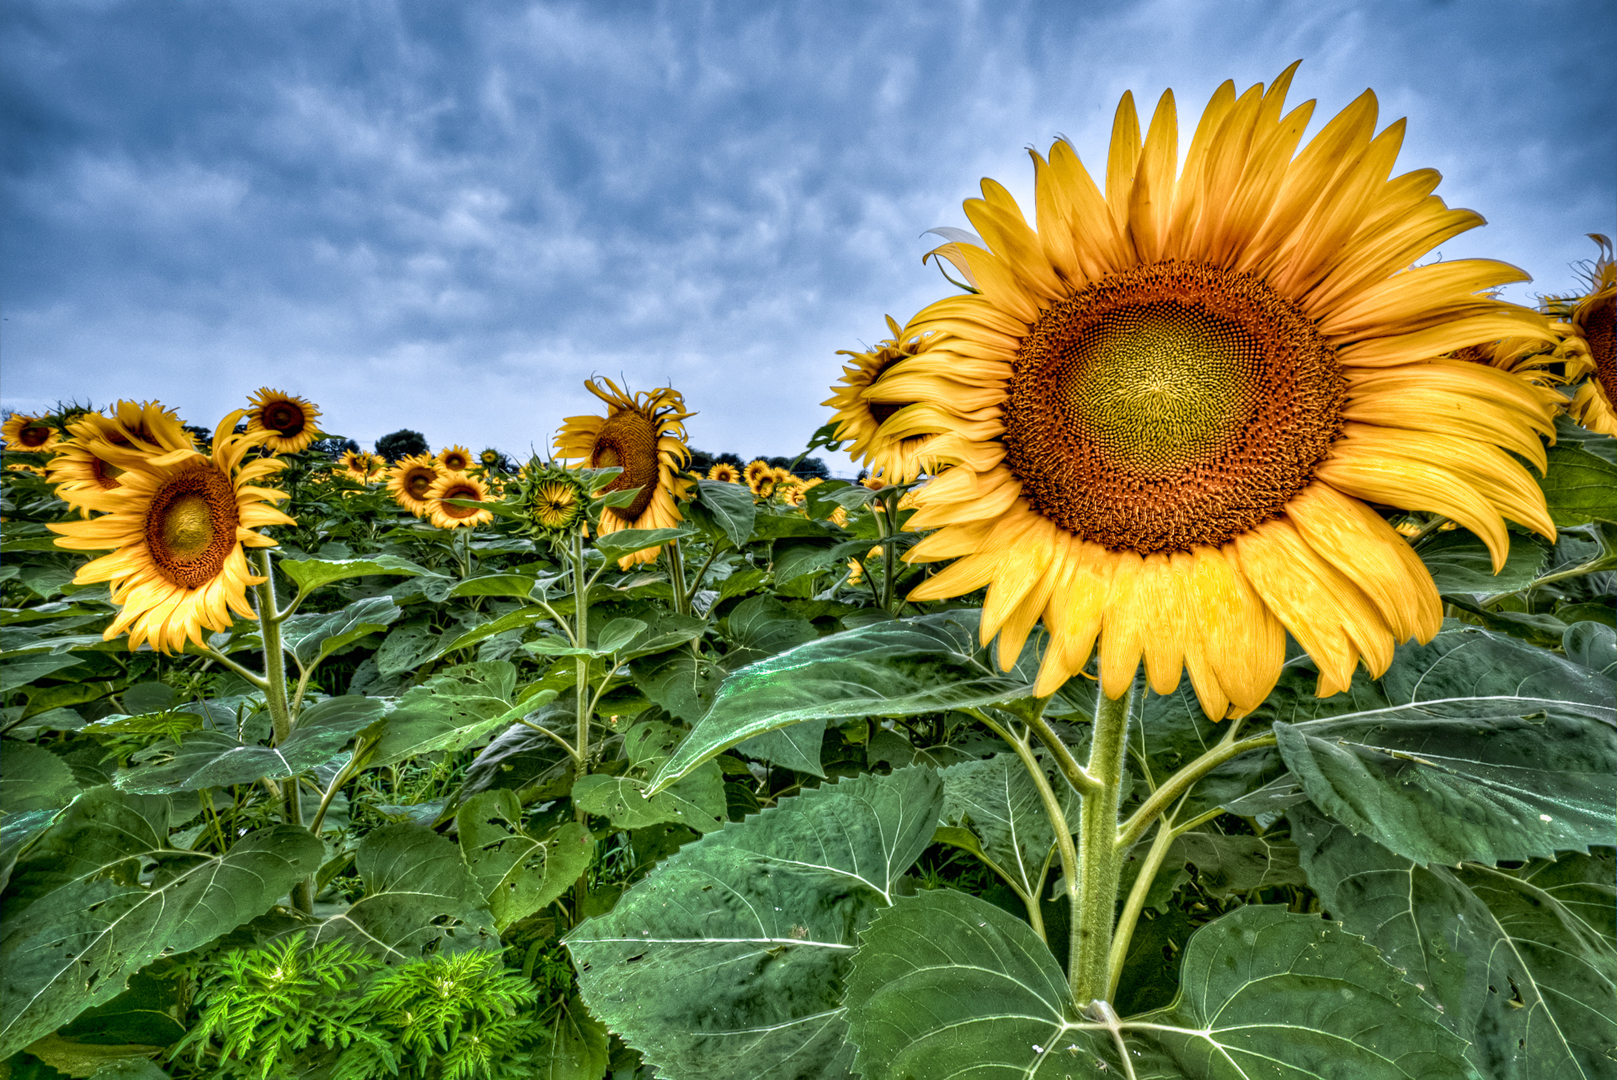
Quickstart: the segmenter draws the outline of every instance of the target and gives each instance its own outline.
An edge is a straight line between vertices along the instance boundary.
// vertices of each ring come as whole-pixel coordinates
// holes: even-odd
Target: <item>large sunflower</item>
[[[556,457],[592,468],[617,467],[624,471],[605,491],[639,488],[639,493],[629,505],[602,510],[599,530],[602,535],[623,529],[672,528],[684,520],[677,506],[694,482],[679,475],[689,458],[683,420],[694,414],[685,409],[682,395],[669,387],[630,395],[606,378],[587,380],[584,386],[607,405],[607,415],[568,417],[554,442]],[[619,559],[620,568],[655,561],[661,549],[654,546]]]
[[[426,455],[414,455],[402,458],[395,466],[388,470],[387,490],[401,506],[419,518],[428,514],[428,498],[430,490],[445,474],[431,457]]]
[[[1441,513],[1482,536],[1500,566],[1509,544],[1504,517],[1553,535],[1540,490],[1510,451],[1542,466],[1552,409],[1518,378],[1443,354],[1507,336],[1548,337],[1538,313],[1490,298],[1487,290],[1525,276],[1503,263],[1464,259],[1411,268],[1416,258],[1482,219],[1431,196],[1439,175],[1428,169],[1390,178],[1404,122],[1376,133],[1376,98],[1367,91],[1293,157],[1313,105],[1282,109],[1295,64],[1269,88],[1220,86],[1199,123],[1179,172],[1174,98],[1165,93],[1142,142],[1131,96],[1117,110],[1104,188],[1096,185],[1065,141],[1034,157],[1038,229],[1029,226],[1007,191],[989,179],[965,211],[984,239],[940,248],[979,291],[938,301],[911,320],[905,334],[938,336],[900,368],[962,438],[961,461],[925,485],[909,528],[936,530],[906,555],[911,561],[957,560],[913,591],[919,601],[988,589],[980,629],[1008,669],[1038,621],[1050,631],[1036,690],[1046,695],[1083,668],[1098,644],[1101,687],[1112,698],[1125,693],[1142,659],[1153,690],[1168,693],[1187,669],[1205,711],[1214,718],[1253,709],[1278,681],[1288,630],[1318,665],[1320,695],[1346,688],[1359,661],[1379,675],[1401,639],[1429,639],[1441,625],[1440,596],[1419,558],[1368,502]],[[987,408],[1001,412],[993,438],[976,428]]]
[[[286,497],[282,492],[253,485],[283,468],[281,460],[265,457],[243,463],[248,450],[262,443],[264,433],[236,435],[231,430],[244,414],[239,410],[220,420],[209,456],[188,448],[157,456],[132,458],[106,499],[107,513],[87,521],[51,524],[59,547],[84,551],[112,550],[80,568],[75,584],[109,582],[113,601],[122,609],[103,635],[108,641],[127,631],[131,650],[148,641],[160,653],[182,649],[187,639],[202,645],[202,630],[220,631],[230,628],[232,611],[250,620],[256,617],[246,598],[246,588],[263,580],[249,571],[244,548],[273,546],[276,542],[254,530],[264,526],[296,523],[269,503]]]
[[[44,453],[55,449],[60,441],[58,430],[46,418],[18,413],[9,417],[0,428],[6,450]]]
[[[195,438],[183,427],[176,413],[155,401],[141,402],[125,400],[114,403],[108,415],[88,411],[66,423],[69,439],[57,446],[58,454],[49,462],[48,475],[59,497],[77,510],[101,509],[102,494],[120,487],[118,477],[127,469],[145,459],[195,447]]]
[[[316,422],[321,411],[306,399],[264,386],[249,399],[253,407],[248,414],[247,432],[251,434],[263,431],[270,435],[263,444],[270,450],[279,453],[294,453],[306,449],[320,434]]]
[[[1588,289],[1585,295],[1550,301],[1546,306],[1553,314],[1565,314],[1565,320],[1554,325],[1563,338],[1563,351],[1571,354],[1581,372],[1590,376],[1578,389],[1568,410],[1569,414],[1587,429],[1609,435],[1617,435],[1617,359],[1614,355],[1614,310],[1617,306],[1617,265],[1613,262],[1611,241],[1601,234],[1589,234],[1600,246],[1600,254],[1588,271]]]
[[[743,481],[741,470],[731,463],[720,462],[713,465],[708,472],[707,479],[714,481],[739,484]]]
[[[426,490],[424,515],[435,526],[446,529],[485,524],[493,520],[493,513],[488,510],[455,505],[445,501],[452,499],[480,502],[490,501],[490,490],[481,480],[464,473],[444,473]]]

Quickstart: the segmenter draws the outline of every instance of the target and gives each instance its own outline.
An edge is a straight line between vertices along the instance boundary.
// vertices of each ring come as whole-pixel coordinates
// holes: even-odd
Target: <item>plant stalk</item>
[[[281,628],[284,615],[278,607],[272,562],[267,551],[261,549],[254,553],[263,581],[254,587],[257,594],[263,646],[266,706],[270,713],[273,732],[273,745],[280,745],[291,735],[295,720],[288,697],[286,664]],[[289,824],[300,827],[304,824],[298,779],[294,776],[284,789],[285,820]],[[290,897],[293,908],[305,913],[313,913],[313,879],[303,879],[292,886]]]
[[[1072,911],[1069,977],[1074,1002],[1081,1008],[1106,995],[1110,982],[1109,962],[1124,849],[1118,842],[1118,815],[1125,770],[1130,711],[1134,695],[1132,690],[1116,700],[1098,693],[1087,773],[1099,786],[1082,797],[1079,834],[1080,877]]]

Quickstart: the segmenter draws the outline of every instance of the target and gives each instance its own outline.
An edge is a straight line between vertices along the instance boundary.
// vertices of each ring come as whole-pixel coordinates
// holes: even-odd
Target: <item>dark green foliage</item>
[[[395,463],[403,457],[428,454],[429,447],[425,437],[419,432],[409,429],[401,429],[379,437],[375,442],[375,452],[391,463]]]

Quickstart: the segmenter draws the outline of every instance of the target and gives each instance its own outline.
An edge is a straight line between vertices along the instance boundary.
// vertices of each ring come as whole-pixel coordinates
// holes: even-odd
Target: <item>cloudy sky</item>
[[[592,373],[626,378],[636,390],[670,383],[686,393],[694,445],[748,455],[794,453],[828,414],[818,404],[840,369],[835,352],[885,337],[883,314],[906,318],[948,288],[921,260],[930,226],[965,226],[959,203],[992,175],[1023,199],[1032,189],[1026,149],[1065,134],[1093,167],[1103,167],[1111,114],[1126,89],[1147,113],[1165,87],[1176,91],[1184,139],[1219,81],[1264,82],[1301,57],[1291,101],[1318,98],[1314,129],[1369,86],[1379,94],[1382,122],[1410,117],[1399,170],[1433,166],[1445,175],[1439,194],[1490,219],[1440,252],[1505,258],[1534,275],[1511,299],[1571,288],[1591,231],[1617,232],[1617,128],[1612,122],[1617,15],[1610,0],[1384,0],[1168,0],[651,3],[535,3],[429,0],[6,0],[0,7],[0,251],[0,402],[13,410],[154,396],[210,426],[262,384],[306,394],[325,410],[326,428],[368,442],[403,426],[432,442],[541,448],[562,417],[596,408],[580,385]]]

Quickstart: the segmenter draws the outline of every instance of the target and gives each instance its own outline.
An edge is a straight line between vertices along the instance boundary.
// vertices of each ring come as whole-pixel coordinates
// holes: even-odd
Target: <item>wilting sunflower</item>
[[[141,402],[125,400],[116,402],[108,415],[92,412],[83,413],[66,423],[69,439],[56,447],[58,452],[50,461],[48,471],[50,482],[56,485],[56,494],[72,507],[82,510],[102,509],[99,502],[103,493],[118,488],[121,472],[144,459],[195,447],[195,439],[182,425],[176,413],[155,401]]]
[[[435,526],[446,529],[484,524],[493,521],[492,511],[455,505],[445,501],[452,499],[486,502],[490,501],[490,491],[481,480],[464,473],[444,473],[427,490],[425,516]]]
[[[599,529],[602,535],[623,529],[675,528],[683,519],[677,505],[694,483],[678,474],[689,459],[683,420],[694,414],[685,410],[682,395],[668,387],[630,395],[605,378],[586,381],[585,387],[608,405],[607,416],[568,417],[554,444],[557,457],[592,468],[617,467],[624,471],[604,491],[638,488],[640,492],[628,506],[603,509]],[[619,568],[655,561],[661,549],[657,546],[620,558]]]
[[[1611,241],[1601,234],[1590,234],[1602,250],[1588,273],[1588,290],[1584,295],[1550,302],[1547,306],[1556,314],[1566,313],[1565,321],[1555,323],[1555,329],[1563,335],[1563,348],[1581,360],[1579,368],[1590,377],[1578,389],[1568,410],[1569,414],[1587,429],[1609,435],[1617,435],[1617,360],[1614,356],[1614,310],[1617,306],[1617,265],[1613,262]]]
[[[1440,597],[1423,563],[1369,502],[1444,514],[1480,535],[1500,567],[1509,547],[1504,517],[1553,535],[1541,492],[1511,451],[1542,467],[1552,411],[1518,378],[1443,354],[1509,336],[1548,338],[1542,315],[1489,297],[1488,290],[1525,275],[1498,261],[1460,260],[1410,267],[1435,245],[1483,221],[1430,195],[1440,177],[1429,169],[1389,178],[1405,124],[1376,132],[1376,98],[1367,91],[1293,157],[1313,107],[1283,108],[1295,64],[1269,88],[1220,86],[1195,130],[1180,173],[1173,95],[1165,93],[1142,142],[1131,95],[1117,110],[1104,186],[1096,185],[1065,141],[1034,157],[1037,231],[1003,187],[988,179],[964,209],[983,239],[940,248],[979,292],[937,301],[910,321],[905,334],[938,336],[900,368],[961,435],[960,462],[926,484],[909,527],[936,530],[907,554],[912,561],[957,560],[911,593],[926,601],[988,588],[980,626],[1008,669],[1038,621],[1050,632],[1036,688],[1045,695],[1082,670],[1098,644],[1101,687],[1113,699],[1127,691],[1142,658],[1153,690],[1171,692],[1186,669],[1206,713],[1215,718],[1256,708],[1279,678],[1288,630],[1318,665],[1321,696],[1346,688],[1359,661],[1380,675],[1401,639],[1427,640],[1441,627]],[[1001,410],[994,438],[977,433],[983,409]]]
[[[445,475],[432,458],[426,455],[405,456],[392,468],[388,470],[387,490],[399,505],[418,517],[424,517],[428,511],[428,492]]]
[[[57,447],[60,437],[55,427],[46,418],[18,413],[8,418],[0,428],[6,450],[29,452],[49,452]]]
[[[739,483],[743,482],[741,470],[731,463],[721,462],[713,465],[708,472],[707,479],[720,482],[733,483]]]
[[[249,413],[247,433],[263,431],[270,433],[264,444],[269,449],[278,453],[294,453],[306,449],[320,434],[315,422],[321,411],[306,399],[264,387],[249,399],[253,406]]]
[[[363,483],[368,483],[376,479],[386,466],[386,461],[376,454],[364,451],[345,451],[338,460],[338,469],[348,478]]]
[[[236,410],[217,426],[210,455],[186,448],[157,456],[133,458],[107,497],[108,512],[89,521],[51,524],[59,547],[82,551],[112,550],[80,568],[75,584],[109,582],[113,601],[122,608],[103,636],[108,641],[128,630],[131,651],[147,641],[161,653],[182,649],[187,639],[202,645],[202,630],[221,631],[232,625],[231,611],[249,620],[256,617],[246,598],[246,588],[263,580],[249,571],[244,548],[274,546],[275,541],[254,530],[264,526],[296,523],[269,503],[286,497],[282,492],[253,485],[280,470],[283,462],[266,456],[243,463],[248,451],[263,442],[264,433],[234,435],[232,429],[245,413]]]
[[[466,472],[474,464],[470,449],[463,446],[454,445],[444,449],[436,456],[436,460],[442,469],[448,473],[459,473]]]

